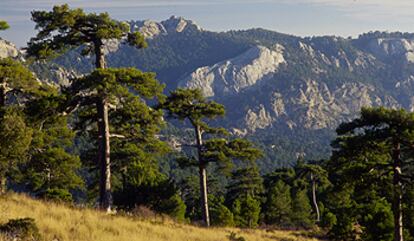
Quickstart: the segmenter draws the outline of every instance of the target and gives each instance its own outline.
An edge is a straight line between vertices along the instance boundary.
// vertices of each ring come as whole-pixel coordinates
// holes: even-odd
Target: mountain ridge
[[[329,143],[334,134],[335,128],[342,122],[355,118],[363,106],[381,106],[414,110],[414,34],[397,32],[389,33],[376,31],[362,34],[357,38],[345,38],[334,36],[300,37],[258,28],[238,31],[214,32],[203,29],[190,20],[178,17],[173,17],[165,21],[130,21],[132,30],[139,29],[146,35],[150,47],[139,50],[108,41],[108,62],[111,67],[136,67],[143,70],[156,72],[159,80],[167,85],[166,91],[172,90],[178,87],[199,87],[212,99],[224,104],[227,110],[226,118],[216,123],[231,129],[233,134],[245,136],[255,140],[265,149],[267,162],[271,167],[295,161],[299,152],[309,158],[319,158],[329,154]],[[68,74],[75,75],[89,72],[93,67],[92,58],[80,56],[80,48],[71,51],[55,59],[51,66],[63,71],[62,80]],[[68,80],[60,81],[58,77],[53,77],[55,82],[67,84]]]

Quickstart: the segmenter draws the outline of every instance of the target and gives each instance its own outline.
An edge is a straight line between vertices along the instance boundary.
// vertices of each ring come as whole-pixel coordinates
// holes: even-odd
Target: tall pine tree
[[[392,192],[392,203],[394,219],[394,241],[403,241],[404,226],[403,223],[403,197],[404,191],[403,187],[404,183],[412,181],[412,174],[406,171],[412,168],[412,154],[414,143],[414,114],[406,112],[405,110],[393,110],[380,107],[378,108],[368,108],[362,109],[360,117],[350,122],[341,124],[337,129],[338,137],[333,144],[334,150],[332,159],[330,165],[332,172],[342,179],[346,177],[348,184],[356,184],[355,188],[359,189],[362,184],[366,185],[365,180],[372,180],[367,184],[380,183],[386,181],[384,187],[390,184]],[[366,192],[372,192],[372,188]]]
[[[52,55],[61,53],[69,48],[85,45],[84,54],[94,53],[95,57],[95,65],[97,69],[103,69],[107,67],[104,52],[105,41],[112,39],[117,39],[124,43],[141,48],[147,45],[142,35],[137,32],[131,33],[128,24],[113,20],[108,13],[86,13],[81,9],[70,9],[67,4],[59,6],[55,6],[52,11],[32,11],[32,19],[36,24],[36,29],[39,31],[37,35],[29,41],[27,51],[30,56],[34,56],[38,58],[44,58]],[[99,97],[94,102],[97,114],[98,128],[97,138],[98,140],[98,162],[100,166],[100,193],[99,202],[101,208],[110,211],[111,206],[110,141],[109,114],[108,116],[109,106],[111,101],[105,97],[105,93],[99,93]]]
[[[194,130],[195,141],[195,145],[188,145],[195,147],[197,151],[197,157],[182,158],[187,162],[186,165],[193,165],[198,167],[199,171],[201,195],[200,193],[202,216],[205,226],[210,226],[208,202],[207,179],[207,167],[209,163],[215,163],[219,169],[225,171],[231,169],[234,160],[255,160],[261,155],[260,151],[253,147],[251,143],[245,140],[241,139],[228,140],[220,136],[229,134],[222,128],[214,128],[208,125],[205,121],[207,119],[214,119],[224,115],[225,111],[224,106],[213,101],[208,101],[202,94],[201,90],[197,89],[178,89],[170,93],[165,102],[159,107],[166,110],[169,116],[183,121],[187,120],[191,125]]]
[[[105,162],[105,165],[100,165],[100,174],[106,178],[100,178],[100,205],[109,211],[112,203],[111,186],[111,166],[116,166],[123,174],[136,180],[129,180],[139,184],[138,178],[145,176],[155,178],[157,173],[150,175],[153,171],[157,172],[157,167],[152,167],[156,154],[165,149],[165,145],[155,136],[163,122],[161,112],[150,107],[144,101],[163,97],[161,93],[164,85],[159,84],[153,73],[145,73],[133,68],[97,69],[89,75],[74,80],[70,86],[63,90],[66,97],[66,109],[73,109],[78,115],[77,128],[93,136],[97,133],[101,137],[102,122],[100,120],[102,109],[96,107],[103,99],[112,110],[106,113],[107,124],[105,133],[108,137],[106,144],[109,148],[111,139],[115,150],[111,155],[116,157],[117,163]],[[110,153],[105,154],[110,158]]]

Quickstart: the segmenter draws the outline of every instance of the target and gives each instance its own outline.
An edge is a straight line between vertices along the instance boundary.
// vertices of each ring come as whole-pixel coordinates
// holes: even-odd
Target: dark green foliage
[[[163,213],[165,213],[170,216],[175,218],[176,220],[181,221],[181,222],[186,220],[185,219],[186,206],[184,202],[180,196],[177,193],[167,199],[162,200],[161,203],[156,209]]]
[[[2,137],[0,141],[0,175],[2,178],[6,178],[10,176],[16,169],[16,165],[23,162],[27,159],[30,146],[32,139],[33,129],[26,125],[26,120],[22,111],[15,107],[8,107],[7,109],[3,109],[3,114],[0,120],[0,136]]]
[[[88,44],[83,54],[88,54],[91,52],[95,52],[103,46],[103,41],[109,39],[121,39],[125,37],[128,44],[139,47],[145,47],[146,44],[142,36],[138,33],[129,33],[129,24],[111,19],[108,13],[103,13],[99,14],[93,13],[86,13],[81,9],[72,9],[71,10],[67,4],[59,6],[54,6],[52,11],[32,11],[32,19],[36,24],[36,29],[39,31],[36,37],[32,38],[28,43],[27,51],[30,56],[34,56],[38,58],[44,58],[66,50],[71,47],[75,47],[84,44]]]
[[[30,97],[39,92],[39,89],[41,89],[41,85],[39,83],[35,78],[30,70],[21,63],[11,58],[4,58],[0,60],[0,82],[2,85],[1,90],[1,105],[15,103],[17,98],[22,98],[18,103],[22,103],[25,99]]]
[[[263,211],[265,222],[268,224],[286,227],[291,225],[292,205],[292,201],[290,191],[290,187],[285,183],[281,179],[272,185],[268,187],[267,194],[267,199]]]
[[[407,237],[407,240],[414,240],[414,185],[411,184],[406,186],[406,190],[404,198],[405,207],[404,212],[405,216],[404,217],[406,226],[409,233],[409,237]]]
[[[218,117],[223,116],[225,112],[224,106],[213,101],[208,101],[203,95],[200,89],[196,89],[192,90],[188,89],[178,89],[172,92],[171,92],[166,101],[160,107],[167,111],[167,115],[171,117],[176,118],[183,121],[187,119],[191,122],[192,125],[199,125],[205,127],[207,132],[210,129],[206,126],[202,119],[214,119]],[[212,129],[213,132],[216,129]]]
[[[188,121],[194,129],[195,139],[195,145],[191,146],[197,149],[197,156],[195,157],[190,153],[185,153],[182,157],[178,158],[180,166],[198,166],[200,177],[200,198],[202,205],[202,214],[203,220],[206,226],[210,225],[208,205],[207,180],[207,168],[210,163],[214,163],[218,169],[227,173],[232,167],[233,161],[249,161],[253,162],[261,156],[261,152],[257,149],[248,141],[240,138],[229,140],[222,137],[229,134],[225,129],[212,127],[205,123],[206,119],[214,119],[224,115],[225,111],[224,106],[213,101],[207,100],[202,94],[201,89],[178,89],[170,93],[165,102],[161,103],[159,107],[166,110],[168,116],[183,121]],[[255,225],[254,221],[249,220],[249,225]],[[242,202],[249,205],[253,202]]]
[[[239,197],[233,202],[232,207],[232,211],[234,215],[234,221],[236,225],[236,226],[250,228],[254,228],[258,226],[258,220],[259,222],[261,208],[260,201],[249,194],[248,195]]]
[[[250,195],[260,199],[264,192],[263,179],[260,174],[256,165],[250,165],[249,167],[243,168],[238,169],[233,172],[228,186],[227,187],[227,199],[226,197],[228,203],[232,203],[236,199],[241,196],[245,196]]]
[[[11,239],[11,240],[32,241],[40,241],[41,239],[41,235],[40,235],[38,227],[37,227],[34,219],[30,218],[23,218],[21,219],[12,219],[7,222],[7,223],[0,225],[0,233],[5,234],[5,236]]]
[[[0,20],[0,31],[3,30],[5,30],[9,28],[9,26],[7,22],[2,20]]]
[[[114,204],[126,210],[131,210],[139,206],[146,206],[157,212],[166,214],[180,221],[184,221],[185,217],[186,205],[178,194],[178,191],[174,184],[172,183],[160,174],[156,183],[148,184],[134,184],[131,182],[126,182],[125,186],[116,190],[114,193]]]
[[[67,109],[74,109],[77,117],[76,129],[81,130],[83,134],[89,138],[89,143],[95,143],[92,149],[85,150],[83,154],[84,162],[95,171],[96,162],[93,153],[96,153],[97,137],[97,114],[96,104],[104,97],[112,107],[109,111],[109,126],[112,134],[111,143],[111,156],[114,161],[112,165],[115,178],[124,185],[149,185],[155,182],[159,173],[158,159],[161,154],[168,151],[167,146],[155,136],[163,125],[162,112],[149,107],[145,102],[156,98],[161,99],[163,86],[158,83],[153,73],[145,73],[132,68],[126,68],[114,69],[110,68],[96,70],[91,74],[74,81],[71,86],[64,90]]]
[[[210,209],[211,213],[211,224],[214,226],[231,227],[235,225],[234,218],[234,216],[230,209],[226,207],[223,203],[219,203],[217,204],[213,202]]]
[[[393,234],[394,227],[393,220],[393,215],[391,206],[386,200],[381,199],[377,200],[373,200],[368,204],[363,206],[361,212],[363,215],[361,223],[364,232],[362,235],[363,240],[368,240],[372,241],[379,240],[389,241],[393,240],[394,235]]]
[[[4,193],[6,189],[6,180],[17,170],[17,164],[27,161],[29,146],[31,144],[33,131],[31,126],[27,123],[27,119],[25,115],[23,105],[37,96],[41,90],[41,86],[35,79],[32,73],[24,66],[20,63],[10,58],[0,59],[0,134],[3,138],[0,142],[0,177],[1,181],[0,186],[0,193]]]
[[[312,215],[312,209],[309,198],[308,198],[306,189],[302,190],[297,190],[292,196],[292,209],[291,220],[294,226],[297,227],[306,228],[310,228],[314,223]]]
[[[347,200],[347,204],[333,203],[331,210],[336,216],[338,222],[331,231],[335,236],[339,237],[352,234],[356,224],[360,226],[363,236],[369,239],[376,240],[380,238],[385,240],[390,239],[390,227],[397,228],[390,219],[390,203],[394,203],[393,207],[394,221],[398,220],[400,210],[395,203],[403,203],[401,196],[404,192],[403,183],[410,183],[412,175],[411,170],[412,144],[414,140],[414,115],[403,110],[393,110],[382,108],[362,109],[361,117],[351,122],[342,124],[337,131],[339,136],[333,144],[335,149],[331,161],[327,164],[331,175],[330,179],[335,181],[335,187],[333,191],[343,194],[339,197],[342,201]]]
[[[72,195],[67,189],[63,189],[53,188],[54,189],[49,189],[45,190],[42,194],[42,197],[48,200],[60,202],[65,202],[69,203],[73,201],[73,199]]]
[[[242,227],[247,227],[252,228],[257,226],[260,214],[262,196],[264,192],[263,180],[259,173],[258,169],[254,163],[252,163],[246,167],[238,169],[233,172],[227,188],[226,201],[231,208],[234,215],[235,225]]]

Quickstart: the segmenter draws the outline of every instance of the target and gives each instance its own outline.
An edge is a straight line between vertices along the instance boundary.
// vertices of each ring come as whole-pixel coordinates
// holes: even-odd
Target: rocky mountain
[[[116,67],[123,66],[134,66],[146,71],[155,71],[160,81],[166,83],[168,91],[178,87],[201,88],[205,95],[225,105],[227,110],[227,117],[217,123],[228,127],[236,135],[246,136],[257,142],[266,152],[266,158],[261,162],[264,169],[292,162],[301,154],[307,158],[319,158],[329,154],[329,144],[334,134],[334,129],[342,122],[354,118],[363,106],[384,106],[414,110],[414,34],[404,33],[371,32],[363,34],[354,39],[332,36],[310,37],[304,38],[261,29],[253,29],[241,31],[215,32],[204,30],[192,21],[177,17],[172,17],[164,21],[156,22],[151,20],[130,22],[131,30],[140,30],[146,37],[150,46],[146,49],[137,50],[128,46],[121,46],[117,41],[108,41],[107,48],[109,65]],[[75,75],[89,72],[93,65],[93,58],[81,56],[79,48],[58,58],[50,65],[63,71],[63,83],[55,73],[54,81],[66,84],[68,73]]]
[[[10,42],[0,38],[0,58],[5,58],[10,57],[14,58],[18,57],[19,53],[19,51],[14,44]]]

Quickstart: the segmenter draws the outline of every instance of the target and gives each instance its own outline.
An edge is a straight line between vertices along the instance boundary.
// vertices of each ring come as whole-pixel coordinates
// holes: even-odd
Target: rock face
[[[204,30],[193,22],[174,16],[164,21],[156,22],[151,20],[130,22],[132,31],[140,30],[145,36],[149,44],[149,48],[138,50],[112,42],[107,43],[108,63],[113,66],[134,66],[146,71],[157,72],[157,78],[167,86],[167,92],[178,87],[201,88],[206,97],[226,105],[226,117],[217,123],[232,130],[234,134],[259,139],[264,148],[270,148],[266,153],[274,153],[269,162],[277,160],[281,154],[291,151],[288,156],[292,160],[296,158],[298,153],[314,153],[329,152],[329,143],[336,127],[342,122],[355,118],[363,107],[374,106],[384,106],[392,108],[404,108],[414,112],[414,34],[404,33],[370,32],[353,39],[330,36],[304,38],[260,29],[255,29],[217,33]],[[61,74],[62,84],[67,83],[71,74],[76,75],[76,71],[87,73],[92,68],[91,61],[73,52],[62,57],[56,64],[60,65],[56,72]],[[321,146],[328,147],[324,149],[317,149]]]
[[[410,39],[392,38],[377,38],[370,41],[368,46],[368,50],[376,56],[380,58],[387,58],[391,56],[398,57],[402,56],[406,57],[407,61],[412,62],[413,60],[414,44],[414,40]]]
[[[142,33],[147,39],[152,39],[160,35],[167,35],[173,33],[180,33],[185,31],[189,31],[193,30],[198,31],[203,31],[197,24],[190,20],[187,20],[181,17],[171,16],[169,19],[161,22],[157,22],[152,20],[136,21],[130,21],[131,31],[138,31]]]
[[[271,49],[261,46],[255,46],[248,50],[244,53],[236,57],[216,64],[212,66],[207,66],[196,69],[192,74],[180,82],[180,86],[191,88],[201,88],[207,97],[211,97],[216,95],[221,96],[229,94],[236,94],[245,89],[251,87],[268,78],[277,72],[279,65],[285,63],[285,60],[283,56],[283,48],[280,44]]]
[[[0,38],[0,58],[4,58],[11,57],[15,58],[18,57],[19,53],[19,52],[15,45],[10,42],[7,41]]]
[[[324,83],[319,83],[314,80],[304,80],[300,86],[269,93],[269,100],[263,101],[259,105],[248,109],[244,114],[242,125],[238,127],[238,130],[245,130],[245,133],[252,133],[260,129],[265,129],[271,127],[285,127],[291,129],[299,128],[311,130],[326,129],[334,129],[342,122],[355,117],[362,107],[381,106],[385,106],[393,108],[402,108],[397,100],[390,96],[379,96],[372,85],[367,85],[356,83],[348,83],[336,88],[330,88]]]

